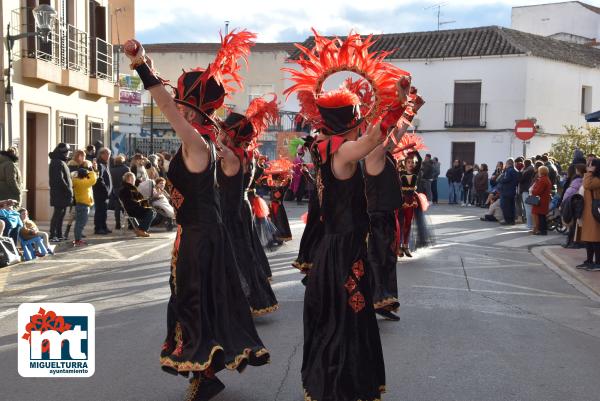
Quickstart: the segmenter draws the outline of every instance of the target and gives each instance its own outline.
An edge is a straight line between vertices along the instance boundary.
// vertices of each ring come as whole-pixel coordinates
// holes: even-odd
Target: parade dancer
[[[224,156],[218,164],[217,175],[217,180],[219,184],[223,221],[230,234],[235,245],[234,250],[243,280],[248,284],[249,290],[248,298],[253,316],[260,316],[274,311],[278,309],[277,301],[269,282],[270,270],[268,262],[265,257],[266,268],[259,263],[259,258],[253,246],[253,231],[252,218],[249,206],[244,207],[248,202],[244,185],[244,166],[247,160],[253,158],[253,150],[247,150],[250,145],[270,123],[275,123],[278,117],[278,110],[275,100],[268,102],[261,98],[257,98],[251,102],[245,115],[231,112],[222,125],[225,132],[221,136],[224,146]],[[264,254],[264,251],[260,245],[258,250]]]
[[[398,321],[399,317],[395,313],[399,307],[396,267],[398,247],[398,239],[399,224],[397,218],[398,210],[402,205],[402,195],[396,161],[392,154],[396,145],[407,130],[416,112],[424,102],[416,93],[416,89],[410,87],[410,77],[406,76],[398,81],[398,90],[399,98],[397,103],[387,114],[383,120],[382,124],[384,131],[390,126],[395,126],[400,119],[397,134],[388,144],[379,146],[365,158],[365,172],[366,192],[370,224],[368,247],[369,264],[373,272],[372,277],[373,299],[375,312],[389,320]]]
[[[270,212],[267,202],[255,191],[258,184],[262,179],[266,165],[265,165],[267,158],[255,150],[253,169],[254,173],[248,189],[247,194],[251,207],[257,240],[253,238],[253,245],[256,249],[265,247],[271,250],[280,241],[276,240],[277,234],[277,229],[271,221],[269,216]],[[268,273],[268,277],[271,277],[270,267],[267,260]]]
[[[292,234],[284,203],[284,197],[289,188],[291,180],[291,175],[292,163],[285,159],[280,159],[269,162],[269,166],[264,173],[263,181],[269,188],[271,201],[269,205],[271,220],[277,230],[276,239],[281,243],[292,240]]]
[[[315,254],[319,243],[323,235],[324,230],[321,217],[318,195],[317,190],[310,192],[308,205],[308,209],[306,217],[306,224],[301,239],[299,247],[298,256],[292,264],[292,266],[300,270],[304,274],[308,274],[312,267]],[[305,140],[305,146],[308,150],[314,165],[318,164],[318,158],[315,152],[318,152],[317,147],[313,145],[316,138],[308,136]],[[316,177],[313,177],[309,171],[305,171],[306,178],[316,185]],[[306,277],[301,281],[306,284]]]
[[[304,341],[302,377],[306,401],[368,401],[379,400],[385,388],[385,370],[379,332],[372,302],[366,240],[369,224],[362,167],[358,162],[385,140],[379,124],[369,125],[364,136],[358,138],[360,127],[383,114],[384,110],[397,99],[395,82],[407,73],[383,61],[385,54],[369,52],[373,42],[371,36],[363,40],[360,35],[351,33],[343,43],[339,38],[329,39],[315,33],[315,46],[311,50],[300,46],[299,69],[287,69],[294,84],[285,93],[297,92],[304,117],[327,138],[318,142],[317,187],[320,209],[325,232],[320,242],[306,288],[304,312]],[[322,84],[329,75],[344,70],[360,71],[373,84],[377,99],[368,115],[362,118],[360,114],[360,98],[344,88],[327,92],[322,92]]]
[[[234,32],[222,38],[222,47],[215,59],[205,70],[199,68],[183,73],[178,80],[174,98],[166,90],[139,42],[130,39],[124,46],[126,55],[131,59],[131,68],[136,70],[144,85],[183,143],[170,164],[168,175],[171,200],[175,208],[178,230],[173,249],[169,283],[171,292],[167,310],[167,334],[160,356],[162,370],[176,375],[191,376],[186,400],[209,400],[225,388],[215,374],[224,368],[241,371],[248,365],[258,366],[268,363],[269,355],[256,331],[247,300],[242,289],[231,242],[221,219],[215,184],[215,174],[217,155],[214,142],[216,126],[210,116],[222,105],[227,90],[233,90],[223,84],[233,81],[240,84],[238,59],[247,55],[256,35],[246,31]]]
[[[417,193],[420,170],[422,159],[418,149],[423,147],[421,138],[415,135],[402,138],[407,141],[413,141],[405,156],[399,166],[400,171],[399,174],[403,201],[399,217],[401,230],[399,239],[400,245],[398,252],[399,257],[407,256],[412,257],[409,245],[413,220],[416,216],[420,208],[426,209],[427,206],[422,203],[428,201]],[[420,241],[426,241],[421,238]]]

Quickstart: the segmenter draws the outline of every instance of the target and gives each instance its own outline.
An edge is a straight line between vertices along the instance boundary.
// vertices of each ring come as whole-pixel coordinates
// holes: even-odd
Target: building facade
[[[108,118],[108,102],[118,94],[114,81],[113,56],[110,26],[111,7],[108,0],[5,0],[0,3],[0,20],[4,29],[10,23],[9,33],[2,29],[1,39],[3,82],[5,90],[1,91],[0,124],[2,128],[2,148],[16,145],[20,154],[19,166],[24,180],[22,202],[37,220],[48,220],[51,213],[49,200],[48,153],[60,142],[69,143],[74,150],[99,140],[106,143],[109,123]],[[47,39],[34,35],[37,29],[31,10],[40,4],[48,4],[57,12],[57,18]],[[15,41],[11,50],[7,47],[6,34],[15,35],[26,33],[30,36]],[[13,63],[9,66],[9,49]],[[8,77],[10,71],[10,87]]]
[[[585,114],[600,107],[600,69],[600,50],[591,47],[566,42],[505,28],[493,27],[380,35],[374,47],[378,50],[392,51],[389,61],[413,74],[413,82],[426,102],[414,123],[417,133],[423,136],[431,154],[438,156],[444,170],[456,159],[470,162],[493,164],[508,157],[523,155],[523,142],[515,137],[514,128],[517,120],[535,118],[539,133],[526,145],[525,154],[530,156],[549,151],[552,143],[565,131],[564,126],[585,126]],[[298,111],[297,101],[291,97],[284,108]],[[313,38],[308,38],[303,45],[311,46]]]

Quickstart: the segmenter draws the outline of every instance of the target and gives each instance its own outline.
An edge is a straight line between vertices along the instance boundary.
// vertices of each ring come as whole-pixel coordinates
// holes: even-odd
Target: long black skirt
[[[308,274],[313,265],[314,258],[319,244],[324,232],[324,228],[321,220],[318,199],[315,191],[314,196],[312,192],[309,200],[307,222],[301,238],[298,255],[296,259],[291,265],[300,270],[303,274]]]
[[[242,224],[245,231],[249,236],[252,249],[256,259],[256,261],[266,277],[269,279],[272,277],[272,274],[269,262],[262,244],[258,234],[256,225],[254,224],[254,220],[250,204],[248,201],[244,201],[242,205]]]
[[[248,297],[248,301],[253,315],[258,316],[273,312],[278,309],[277,300],[269,282],[268,278],[260,264],[258,256],[254,250],[251,232],[243,221],[245,218],[241,216],[244,212],[243,207],[240,213],[229,212],[222,215],[223,222],[229,233],[232,239],[233,249],[242,278],[242,282],[247,283],[249,292]]]
[[[396,311],[400,305],[398,299],[397,277],[396,266],[397,260],[396,219],[395,212],[392,211],[388,212],[369,212],[370,224],[370,229],[368,243],[368,255],[369,265],[372,271],[372,284],[374,308],[376,309],[383,308],[392,311]]]
[[[247,365],[258,366],[268,363],[270,357],[256,331],[248,302],[244,294],[239,280],[232,246],[227,232],[221,223],[217,223],[208,230],[204,227],[194,226],[179,226],[172,254],[170,281],[171,295],[168,303],[167,316],[167,335],[160,354],[160,362],[162,369],[170,373],[188,376],[191,372],[213,374],[225,368],[232,370],[242,371]]]
[[[272,201],[270,204],[270,213],[271,219],[277,230],[277,239],[281,241],[289,241],[292,239],[292,235],[286,210],[283,201]]]
[[[304,314],[304,341],[302,377],[306,400],[323,401],[367,401],[378,400],[385,387],[385,369],[379,331],[374,311],[369,280],[370,271],[367,265],[366,232],[354,232],[345,234],[325,234],[319,247],[309,278],[305,295]]]

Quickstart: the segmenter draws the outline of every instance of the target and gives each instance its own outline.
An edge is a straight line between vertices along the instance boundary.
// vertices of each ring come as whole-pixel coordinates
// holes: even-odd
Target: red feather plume
[[[404,160],[408,154],[412,151],[416,151],[427,150],[427,147],[424,142],[422,137],[415,134],[404,134],[392,153],[397,160]]]
[[[274,94],[273,100],[269,101],[261,97],[253,99],[250,103],[245,115],[252,125],[254,129],[255,135],[259,135],[271,125],[278,124],[280,119],[279,110],[277,102],[277,98]]]
[[[359,97],[361,106],[360,107],[361,114],[362,116],[366,115],[369,111],[370,105],[372,105],[374,101],[374,97],[372,88],[366,80],[361,78],[355,81],[349,77],[344,82],[342,87],[346,88],[350,91],[354,93]]]
[[[328,76],[341,71],[352,71],[362,76],[373,89],[374,99],[373,109],[367,119],[376,121],[397,99],[396,82],[402,77],[411,74],[383,60],[391,53],[387,52],[368,52],[375,42],[371,35],[364,38],[357,34],[352,32],[343,41],[337,37],[332,39],[321,36],[313,29],[315,43],[312,50],[296,43],[296,47],[302,52],[299,59],[294,61],[301,69],[285,68],[283,70],[290,73],[294,84],[283,92],[288,96],[295,92],[301,93],[305,92],[312,93],[314,98],[318,99],[321,94],[323,83]],[[311,105],[304,105],[303,101],[311,101],[310,97],[302,94],[299,99],[304,117],[316,126],[321,119],[320,114],[313,114],[315,110]]]
[[[212,63],[208,67],[208,74],[214,78],[218,83],[222,83],[227,93],[232,93],[243,88],[242,79],[238,73],[241,67],[238,62],[241,58],[248,66],[248,56],[250,52],[250,48],[255,45],[256,34],[245,30],[237,32],[235,29],[224,37],[221,34],[221,47]],[[238,88],[228,85],[234,82]]]

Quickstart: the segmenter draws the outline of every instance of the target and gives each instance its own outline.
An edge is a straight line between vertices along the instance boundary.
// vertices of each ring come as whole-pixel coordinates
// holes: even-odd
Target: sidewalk
[[[575,267],[583,262],[586,258],[586,249],[566,249],[559,246],[544,246],[532,249],[532,253],[543,263],[580,291],[593,300],[600,302],[600,272],[591,272],[575,268]]]

